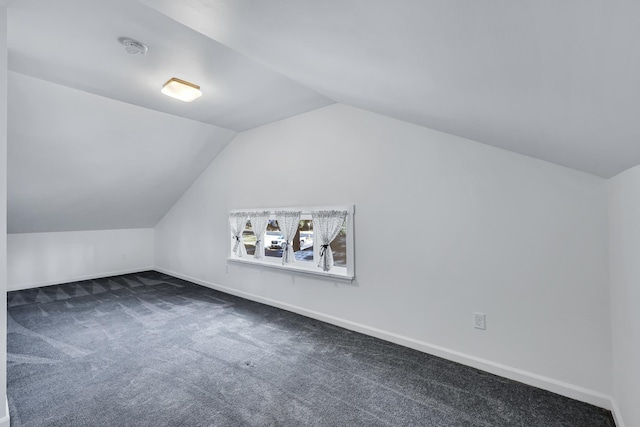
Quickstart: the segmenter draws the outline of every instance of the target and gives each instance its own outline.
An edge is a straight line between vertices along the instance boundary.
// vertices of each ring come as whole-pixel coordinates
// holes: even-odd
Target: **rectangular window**
[[[313,274],[346,280],[352,280],[354,276],[353,229],[354,206],[345,207],[293,208],[250,209],[239,211],[233,211],[231,213],[246,212],[248,219],[252,212],[260,212],[269,211],[269,217],[263,237],[264,257],[258,259],[254,258],[258,238],[254,233],[250,219],[246,223],[242,236],[242,242],[246,250],[246,255],[239,256],[231,251],[228,261],[253,264],[257,266],[278,268],[295,272]],[[333,258],[333,265],[326,271],[318,265],[325,250],[321,241],[322,237],[316,236],[314,228],[313,212],[333,210],[340,212],[346,212],[345,218],[336,236],[329,245]],[[295,236],[291,242],[286,241],[277,221],[275,210],[301,212],[300,218]],[[292,245],[295,261],[294,263],[283,265],[282,258],[288,244]],[[232,236],[232,248],[237,239]],[[335,233],[337,224],[333,223]],[[323,238],[327,238],[326,230]],[[259,235],[261,230],[255,230]]]

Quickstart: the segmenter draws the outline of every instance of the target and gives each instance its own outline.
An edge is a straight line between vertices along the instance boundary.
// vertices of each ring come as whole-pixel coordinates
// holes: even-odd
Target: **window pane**
[[[294,245],[295,257],[297,261],[306,261],[313,262],[313,221],[310,219],[302,219],[299,224],[298,232],[299,246]]]
[[[347,263],[346,236],[346,220],[337,236],[330,245],[333,252],[334,262],[335,266],[343,267],[347,267]]]
[[[297,236],[297,241],[294,239],[294,253],[296,261],[313,261],[313,227],[312,220],[308,219],[302,219],[299,224]],[[281,258],[285,241],[283,234],[279,230],[276,220],[270,220],[265,237],[265,256]]]
[[[255,236],[252,231],[252,228],[250,220],[248,220],[244,230],[242,238],[248,255],[254,255],[255,251],[256,242],[257,240]]]
[[[264,242],[265,252],[265,256],[274,257],[282,257],[282,249],[284,241],[284,238],[278,227],[276,219],[271,219],[267,226],[267,230],[265,234]]]

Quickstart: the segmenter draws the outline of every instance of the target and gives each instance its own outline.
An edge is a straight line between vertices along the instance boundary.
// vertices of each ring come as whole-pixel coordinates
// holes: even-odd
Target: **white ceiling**
[[[133,0],[20,0],[12,3],[8,11],[9,70],[18,72],[89,92],[163,112],[239,131],[248,129],[331,104],[330,100],[251,59]],[[200,85],[204,96],[192,103],[185,103],[160,94],[161,85],[172,77],[177,77]],[[146,44],[149,50],[145,56],[128,55],[117,39],[121,37],[129,37]]]
[[[636,0],[507,0],[487,1],[465,0],[269,0],[139,0],[215,40],[265,64],[296,81],[339,102],[348,104],[608,178],[640,162],[640,2]]]
[[[8,233],[154,227],[157,223],[218,153],[236,135],[234,131],[121,102],[16,73],[9,72],[8,95],[10,107],[8,111]]]
[[[153,227],[238,130],[251,128],[333,103],[328,99],[257,62],[135,1],[127,0],[20,0],[11,2],[8,9],[9,105],[8,142],[8,229],[9,233]],[[161,85],[171,77],[177,77],[200,84],[204,95],[192,103],[184,103],[160,94]],[[127,55],[118,37],[131,37],[148,45],[148,54],[144,56]]]
[[[235,133],[336,102],[341,102],[607,178],[640,163],[640,1],[634,0],[533,0],[484,2],[473,0],[116,0],[16,0],[8,5],[9,91],[9,232],[53,231],[154,226]],[[204,96],[189,105],[160,94],[160,86],[172,76],[201,84]],[[149,45],[147,56],[128,56],[117,38],[130,37]]]

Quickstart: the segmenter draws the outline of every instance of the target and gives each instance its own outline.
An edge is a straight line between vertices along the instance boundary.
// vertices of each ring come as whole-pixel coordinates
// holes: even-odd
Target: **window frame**
[[[311,211],[328,210],[335,210],[348,211],[345,219],[346,227],[346,267],[336,266],[326,273],[317,265],[319,254],[319,248],[314,243],[313,250],[313,261],[298,261],[294,264],[282,265],[282,257],[265,257],[261,259],[255,259],[251,254],[240,258],[232,252],[233,240],[229,238],[229,245],[227,263],[237,263],[264,268],[288,271],[299,274],[308,275],[351,282],[355,277],[354,219],[355,205],[341,205],[337,206],[320,206],[252,208],[231,210],[227,213],[247,212],[250,216],[250,212],[270,211],[270,219],[275,219],[275,211],[302,211],[301,220],[305,216],[311,217]],[[228,220],[228,235],[232,236],[231,227]]]

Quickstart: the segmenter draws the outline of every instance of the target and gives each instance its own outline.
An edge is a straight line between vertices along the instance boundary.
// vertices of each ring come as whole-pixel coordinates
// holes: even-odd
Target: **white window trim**
[[[339,206],[328,206],[281,207],[234,209],[228,213],[243,212],[270,211],[273,216],[275,211],[282,210],[301,211],[303,216],[310,216],[312,211],[323,210],[340,210],[347,211],[347,215],[345,220],[347,229],[346,244],[346,248],[347,264],[346,268],[334,266],[329,272],[322,271],[322,268],[317,266],[317,261],[319,254],[319,248],[314,243],[314,261],[298,261],[294,264],[282,265],[282,261],[280,257],[267,257],[263,259],[255,259],[250,255],[239,257],[232,253],[233,243],[230,238],[227,262],[251,265],[261,268],[265,268],[289,271],[294,273],[347,281],[351,282],[355,278],[354,235],[353,219],[355,212],[355,205],[343,205]],[[229,237],[231,234],[231,230],[229,226]]]

